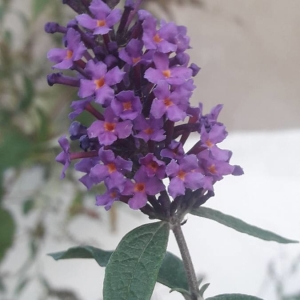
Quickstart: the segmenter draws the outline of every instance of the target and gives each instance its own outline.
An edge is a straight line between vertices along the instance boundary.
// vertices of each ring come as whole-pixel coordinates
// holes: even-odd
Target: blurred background
[[[0,300],[46,300],[50,299],[79,300],[100,300],[101,296],[103,272],[93,260],[73,260],[55,262],[46,253],[61,251],[73,246],[87,244],[109,250],[114,249],[124,234],[147,220],[143,215],[118,204],[108,213],[102,208],[94,206],[94,194],[78,184],[77,175],[70,170],[66,179],[59,181],[61,166],[53,161],[59,150],[56,139],[68,131],[69,121],[67,117],[71,100],[77,99],[75,90],[57,85],[51,88],[46,84],[46,77],[51,71],[51,65],[47,62],[46,53],[51,48],[61,46],[61,35],[44,34],[44,22],[52,21],[64,24],[75,14],[58,0],[0,0],[0,204]],[[253,0],[249,1],[227,0],[145,0],[143,5],[158,17],[186,26],[191,40],[190,59],[202,69],[195,79],[197,87],[192,99],[195,106],[201,100],[207,113],[215,104],[224,103],[220,119],[227,127],[230,134],[222,147],[233,150],[233,163],[244,167],[245,176],[226,179],[216,186],[216,196],[206,205],[240,218],[252,224],[274,231],[287,237],[300,240],[300,157],[300,67],[300,2],[296,0],[283,1]],[[207,296],[228,292],[245,293],[256,295],[266,300],[300,300],[300,247],[296,245],[283,246],[261,241],[234,232],[210,221],[190,217],[184,228],[198,274],[212,284],[206,292]],[[183,299],[176,292],[169,294],[167,290],[158,284],[152,299]],[[173,236],[167,249],[179,255]]]

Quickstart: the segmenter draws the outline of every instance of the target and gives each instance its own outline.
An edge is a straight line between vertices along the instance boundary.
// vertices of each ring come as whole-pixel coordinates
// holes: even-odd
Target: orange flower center
[[[66,58],[69,59],[73,56],[73,51],[69,50],[67,50]]]
[[[181,170],[179,171],[177,176],[182,180],[184,180],[186,175],[187,174],[183,171]]]
[[[135,192],[144,192],[145,190],[145,184],[143,183],[136,183],[134,189]]]
[[[105,83],[104,77],[101,78],[96,80],[94,80],[95,86],[96,84],[96,89],[98,89],[102,87]]]
[[[98,27],[102,27],[106,25],[106,24],[105,20],[97,20],[97,25]]]
[[[110,163],[106,166],[108,167],[108,171],[110,174],[116,171],[116,165],[114,163]]]
[[[147,166],[154,171],[156,171],[158,167],[158,165],[155,161],[151,161],[149,165]]]
[[[112,192],[111,194],[110,192],[110,197],[112,198],[116,198],[117,197],[117,193],[116,192]]]
[[[208,167],[209,172],[213,173],[211,174],[216,174],[217,172],[216,168],[214,164],[212,164],[212,165]]]
[[[149,135],[153,133],[153,129],[149,127],[143,131],[145,132],[145,133]]]
[[[153,38],[154,42],[158,43],[162,41],[162,39],[158,34],[157,32]]]
[[[214,145],[210,140],[208,140],[204,143],[210,148]]]
[[[171,76],[171,72],[168,68],[168,70],[164,70],[162,73],[164,77],[169,78]]]
[[[140,61],[141,59],[141,57],[135,57],[131,59],[133,60],[132,61],[134,64]]]
[[[114,131],[114,130],[116,126],[116,124],[114,123],[105,122],[104,127],[106,131],[112,131],[110,132]]]
[[[165,98],[164,101],[164,105],[168,107],[173,105],[173,102],[169,99],[171,98]]]
[[[125,103],[124,101],[123,106],[124,111],[129,110],[131,110],[132,106],[130,101],[126,102]]]

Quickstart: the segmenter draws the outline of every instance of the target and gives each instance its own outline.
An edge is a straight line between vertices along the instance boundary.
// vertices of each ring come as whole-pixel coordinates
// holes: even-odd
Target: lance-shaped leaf
[[[223,295],[219,295],[212,297],[205,299],[207,300],[263,300],[263,299],[253,296],[246,295],[242,294],[221,294]]]
[[[210,208],[204,207],[200,207],[193,210],[192,209],[191,214],[201,217],[213,220],[221,224],[231,228],[242,233],[245,233],[252,236],[268,241],[274,241],[280,243],[298,243],[298,241],[285,238],[274,233],[257,227],[249,224],[237,218],[222,213],[216,210]]]
[[[106,267],[111,256],[113,252],[114,251],[107,251],[97,248],[90,246],[81,246],[77,247],[74,247],[70,248],[66,251],[64,251],[53,253],[47,254],[52,257],[56,260],[66,259],[83,258],[91,258],[95,259],[98,264],[102,267]]]
[[[158,282],[170,288],[175,290],[179,289],[184,290],[188,290],[188,285],[184,268],[182,260],[170,252],[166,252],[161,266],[159,270],[157,281]],[[90,246],[81,246],[77,247],[73,247],[65,251],[47,254],[56,260],[67,259],[83,259],[90,258],[95,259],[98,264],[102,267],[106,267],[111,256],[114,251],[107,251],[97,248]]]
[[[14,220],[9,211],[6,210],[1,207],[0,208],[0,263],[2,259],[3,259],[6,252],[11,246],[12,245],[15,232],[15,224]]]
[[[137,228],[128,233],[121,241],[111,257],[107,266],[105,274],[103,292],[104,300],[110,300],[114,299],[123,300],[146,300],[150,299],[156,282],[159,270],[166,252],[169,233],[169,227],[168,223],[162,222],[157,222],[144,225]]]

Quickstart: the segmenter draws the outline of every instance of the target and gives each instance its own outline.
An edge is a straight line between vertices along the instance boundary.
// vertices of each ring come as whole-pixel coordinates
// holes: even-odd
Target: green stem
[[[188,248],[182,231],[180,222],[176,221],[178,222],[173,223],[171,227],[177,242],[178,246],[180,250],[184,266],[186,272],[189,289],[191,296],[191,300],[205,300],[200,296],[199,291],[197,279],[194,268]]]

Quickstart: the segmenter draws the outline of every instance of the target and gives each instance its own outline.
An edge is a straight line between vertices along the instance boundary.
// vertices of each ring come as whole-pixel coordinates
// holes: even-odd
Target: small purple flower
[[[152,51],[147,51],[144,55],[143,50],[143,46],[144,46],[143,42],[137,39],[132,39],[126,46],[126,47],[120,50],[119,53],[119,57],[129,65],[134,66],[140,63],[147,63],[145,64],[152,62],[152,60],[154,52]]]
[[[217,181],[222,180],[224,175],[228,175],[231,174],[235,176],[238,176],[244,174],[244,173],[241,167],[239,166],[234,165],[234,166],[229,164],[229,163],[230,162],[217,160],[212,158],[208,151],[201,151],[197,156],[199,160],[199,167],[202,173],[206,175],[205,178],[205,183],[204,188],[209,190],[213,190],[213,184]]]
[[[95,63],[92,59],[86,65],[85,71],[87,75],[91,77],[91,79],[80,79],[80,88],[78,93],[79,97],[85,98],[89,96],[96,95],[96,102],[100,104],[105,104],[105,105],[109,104],[114,97],[114,90],[110,87],[120,82],[123,78],[125,72],[121,71],[117,66],[107,72],[107,67],[104,63],[100,62]]]
[[[203,187],[203,181],[204,175],[200,173],[198,165],[198,160],[196,155],[187,155],[177,163],[174,159],[167,165],[166,170],[166,174],[171,178],[170,183],[168,187],[168,191],[170,195],[174,198],[180,195],[185,195],[185,189],[188,188],[194,190]]]
[[[219,122],[217,122],[217,119],[223,107],[223,105],[221,104],[216,105],[218,106],[213,107],[209,114],[203,115],[203,104],[201,103],[199,103],[199,119],[200,123],[199,130],[200,133],[203,126],[208,133],[215,124],[222,126],[223,124]]]
[[[93,34],[95,35],[99,34],[103,35],[108,33],[116,23],[118,23],[121,17],[121,10],[117,9],[111,10],[103,1],[99,0],[93,0],[90,4],[89,9],[95,18],[90,17],[88,14],[82,14],[76,17],[76,19],[80,25],[88,29],[93,30]]]
[[[105,116],[105,121],[98,120],[92,123],[88,130],[87,130],[89,138],[93,138],[97,137],[99,141],[100,145],[111,145],[117,138],[122,139],[127,138],[132,132],[132,122],[128,120],[121,122],[118,121],[118,117],[115,116],[111,109],[106,109],[104,116]]]
[[[58,141],[63,151],[59,153],[56,157],[56,161],[64,165],[61,175],[61,179],[63,179],[65,177],[65,173],[70,164],[71,160],[70,155],[70,146],[69,142],[65,136],[61,136]]]
[[[160,155],[163,157],[165,157],[173,159],[180,159],[184,157],[185,153],[183,147],[183,146],[180,142],[173,140],[168,146],[168,148],[162,149]]]
[[[190,48],[189,44],[190,40],[190,39],[187,35],[187,28],[184,26],[177,26],[177,29],[178,33],[176,37],[177,49],[177,53],[181,53]]]
[[[96,198],[96,205],[100,206],[104,206],[105,210],[109,210],[114,202],[120,199],[122,188],[120,191],[119,187],[112,187],[110,190],[107,186],[107,189],[105,193],[101,195],[97,195]]]
[[[122,190],[122,195],[133,196],[129,200],[128,205],[129,203],[130,208],[135,209],[139,209],[145,206],[147,202],[147,195],[155,195],[165,189],[164,185],[158,178],[154,177],[149,178],[143,169],[139,169],[135,174],[134,178],[135,182],[134,184],[131,180],[127,180],[123,192]]]
[[[53,68],[62,69],[68,69],[72,67],[74,62],[81,59],[83,55],[86,50],[86,48],[81,40],[80,34],[77,32],[72,28],[69,28],[66,34],[66,41],[67,49],[62,49],[56,48],[52,49],[48,52],[47,57],[50,61],[57,63],[53,67]]]
[[[164,81],[160,81],[154,91],[154,95],[157,97],[153,101],[150,112],[153,117],[157,119],[161,118],[165,113],[169,120],[176,122],[182,120],[186,117],[186,111],[189,104],[188,99],[183,93],[180,93],[181,90],[176,89],[172,92],[170,91],[168,83]]]
[[[162,128],[162,119],[157,120],[153,118],[147,119],[140,115],[139,117],[134,120],[134,129],[138,131],[138,133],[134,135],[135,137],[143,139],[146,142],[150,140],[154,141],[159,142],[165,139],[165,132]]]
[[[152,177],[156,176],[157,178],[162,179],[165,177],[165,164],[164,162],[157,159],[152,153],[148,153],[145,157],[139,159],[139,161],[142,166],[148,177]]]
[[[70,106],[73,110],[69,115],[69,119],[73,120],[84,111],[86,106],[94,99],[90,97],[84,100],[80,100],[74,101],[73,100]]]
[[[152,50],[156,50],[162,53],[167,53],[176,51],[177,47],[176,42],[174,38],[177,34],[177,26],[173,22],[167,23],[162,23],[160,29],[156,31],[156,19],[149,15],[142,23],[143,29],[143,41],[145,45],[146,49]]]
[[[104,150],[102,147],[99,151],[99,159],[104,164],[98,164],[93,167],[90,172],[90,175],[96,183],[100,183],[109,177],[116,187],[124,182],[124,177],[121,173],[131,171],[132,167],[132,162],[124,159],[119,156],[115,157],[114,153],[110,150]]]
[[[226,131],[224,126],[218,125],[214,125],[209,132],[206,131],[204,127],[202,127],[201,134],[201,138],[202,146],[208,149],[214,158],[218,160],[227,161],[231,156],[231,152],[227,150],[223,150],[217,147],[216,144],[221,142],[225,139],[227,135],[227,131]]]
[[[87,127],[82,125],[80,122],[76,121],[75,121],[73,122],[72,122],[69,128],[69,131],[71,140],[79,139],[81,136],[86,134],[87,128]]]
[[[171,85],[179,85],[184,83],[188,79],[192,76],[192,70],[189,68],[177,66],[169,68],[169,60],[167,55],[162,53],[158,52],[154,54],[153,59],[156,69],[150,68],[146,71],[144,77],[149,81],[156,84],[160,81],[165,81]]]
[[[90,173],[92,168],[99,163],[99,159],[98,157],[95,157],[91,158],[84,158],[74,165],[75,170],[85,173],[87,173],[78,180],[85,185],[87,189],[90,189],[96,182],[90,177]]]
[[[111,107],[114,112],[116,116],[118,116],[123,120],[133,120],[141,113],[142,107],[141,102],[139,97],[135,96],[133,91],[122,91],[116,95],[115,96],[111,103]]]

